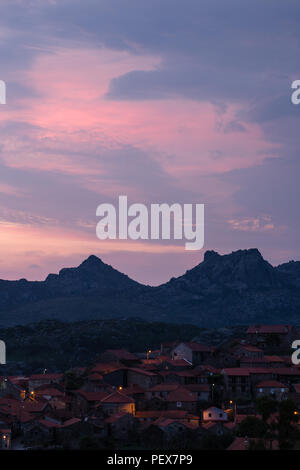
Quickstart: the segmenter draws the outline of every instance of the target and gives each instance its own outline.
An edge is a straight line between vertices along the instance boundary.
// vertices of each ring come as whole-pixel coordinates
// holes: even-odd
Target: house
[[[98,392],[88,392],[83,390],[79,390],[74,394],[74,399],[73,408],[76,415],[82,416],[87,414],[98,404],[107,396],[109,395],[106,391]]]
[[[187,423],[195,427],[199,427],[199,416],[192,414],[185,410],[179,409],[174,410],[150,410],[136,411],[135,418],[139,423],[143,425],[148,424],[153,422],[157,419],[161,417],[173,419],[180,422]]]
[[[221,371],[224,376],[224,383],[228,398],[232,398],[242,396],[248,396],[250,392],[250,373],[248,368],[226,368]]]
[[[211,397],[211,386],[207,384],[187,384],[189,385],[185,385],[185,388],[190,391],[196,394],[198,399],[198,401],[209,401]]]
[[[135,402],[133,398],[122,393],[118,391],[115,391],[101,400],[101,406],[105,414],[109,415],[122,412],[134,415],[135,413]]]
[[[134,428],[134,419],[133,415],[125,412],[119,412],[112,415],[105,419],[105,423],[107,427],[107,436],[119,440],[127,440]]]
[[[219,421],[226,422],[228,419],[227,413],[223,410],[217,407],[213,406],[212,406],[202,411],[202,418],[203,422],[209,422],[207,421],[217,422]]]
[[[66,407],[65,394],[65,393],[55,388],[44,388],[44,387],[41,389],[35,390],[34,394],[37,399],[41,398],[45,400],[49,403],[52,408],[59,409],[63,409]]]
[[[123,366],[107,372],[103,372],[103,381],[104,383],[112,385],[116,387],[126,387],[128,383],[127,371],[127,367]]]
[[[251,344],[247,344],[243,342],[241,342],[238,344],[232,349],[233,355],[240,359],[246,358],[251,359],[263,359],[264,355],[264,351],[256,346],[255,346]]]
[[[161,350],[160,348],[161,355],[171,355],[171,351],[181,342],[179,341],[175,341],[171,342],[165,342],[161,343]]]
[[[287,395],[289,391],[289,388],[285,385],[275,380],[271,380],[269,381],[263,381],[256,384],[255,388],[255,392],[257,397],[265,395],[269,395],[273,397],[278,401],[280,401],[287,398]]]
[[[108,349],[101,354],[100,359],[104,361],[111,362],[109,361],[116,362],[120,362],[125,365],[130,366],[138,365],[139,361],[138,357],[134,354],[130,352],[125,349]]]
[[[169,393],[177,389],[178,389],[179,385],[178,383],[162,383],[152,387],[145,392],[146,398],[149,400],[155,397],[162,399],[166,399]]]
[[[214,352],[214,348],[207,346],[201,344],[196,342],[181,342],[171,350],[171,356],[173,360],[184,359],[190,363],[194,365],[200,364],[211,358]]]
[[[52,373],[48,373],[43,374],[35,374],[30,376],[29,378],[28,385],[29,391],[31,391],[43,385],[47,385],[58,384],[62,382],[63,378],[63,374],[59,373],[55,374],[56,373],[50,374]]]
[[[293,325],[251,325],[247,330],[246,335],[247,341],[252,344],[257,346],[263,349],[271,348],[290,347],[294,339],[296,339],[297,331]]]
[[[127,384],[128,386],[133,385],[138,385],[143,388],[146,389],[150,388],[158,383],[158,377],[156,373],[146,370],[139,368],[129,368],[127,374]]]
[[[194,412],[197,410],[198,398],[196,394],[182,387],[177,387],[176,389],[169,392],[166,399],[167,405],[167,409],[172,410],[177,409],[181,409],[186,410],[190,412]]]
[[[170,444],[172,449],[174,447],[180,448],[184,447],[189,441],[189,435],[196,429],[188,423],[183,423],[171,418],[160,417],[152,423],[145,426],[141,431],[141,438],[144,446],[156,449],[159,448],[169,448]]]

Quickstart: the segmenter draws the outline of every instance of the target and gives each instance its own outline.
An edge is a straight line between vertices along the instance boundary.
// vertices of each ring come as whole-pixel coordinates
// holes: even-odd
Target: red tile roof
[[[121,403],[134,403],[134,399],[122,393],[116,391],[107,396],[100,401],[103,403],[110,403],[114,404]]]
[[[197,395],[194,393],[182,387],[179,387],[175,390],[170,392],[167,397],[166,400],[169,402],[197,402]]]
[[[283,384],[278,381],[274,380],[269,380],[271,381],[263,381],[256,384],[256,388],[283,388],[288,389],[288,387],[287,386]]]
[[[124,369],[125,367],[120,365],[120,363],[116,362],[101,362],[101,363],[94,364],[96,365],[92,368],[92,370],[90,371],[95,372],[102,374],[106,374],[108,373],[116,370],[122,368]]]
[[[107,349],[104,354],[107,352],[115,357],[120,360],[137,360],[137,357],[132,353],[131,353],[125,349]]]
[[[249,368],[241,368],[235,367],[237,368],[224,368],[223,371],[226,375],[231,376],[249,376]]]
[[[208,346],[195,342],[184,342],[184,344],[194,352],[212,352],[216,349],[215,348]]]
[[[264,334],[284,334],[289,332],[292,327],[291,325],[250,325],[247,331],[247,334],[257,334],[255,333]]]
[[[152,372],[142,369],[138,368],[130,368],[127,370],[144,375],[151,376],[153,377],[157,375],[156,374]]]
[[[108,396],[108,393],[103,391],[94,392],[90,392],[82,390],[80,390],[76,393],[82,396],[89,402],[94,402],[101,401],[106,397]]]
[[[64,393],[57,389],[53,388],[43,388],[45,389],[36,390],[35,393],[36,396],[44,396],[59,397],[63,397],[64,395]]]
[[[50,373],[48,374],[34,374],[29,377],[29,380],[41,380],[45,381],[50,380],[60,380],[63,378],[63,374],[61,373]]]
[[[264,358],[266,362],[276,362],[285,363],[285,359],[283,357],[274,355],[265,355]]]

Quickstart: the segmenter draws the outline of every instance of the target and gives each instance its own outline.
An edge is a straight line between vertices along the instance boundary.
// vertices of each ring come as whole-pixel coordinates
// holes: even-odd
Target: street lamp
[[[147,352],[147,360],[149,360],[149,355],[150,355],[152,351],[149,349]]]

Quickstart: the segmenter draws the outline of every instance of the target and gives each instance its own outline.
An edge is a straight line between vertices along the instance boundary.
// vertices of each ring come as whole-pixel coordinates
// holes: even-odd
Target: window
[[[221,413],[219,413],[219,417],[222,418],[223,416],[223,414]]]
[[[208,416],[211,417],[213,415],[210,413],[208,413]]]

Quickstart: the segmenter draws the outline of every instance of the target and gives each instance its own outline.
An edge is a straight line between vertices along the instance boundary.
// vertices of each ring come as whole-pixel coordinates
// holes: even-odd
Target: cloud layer
[[[300,77],[298,60],[300,45],[300,6],[297,0],[216,1],[145,0],[43,0],[2,0],[0,7],[0,52],[1,78],[7,82],[7,105],[0,107],[0,243],[1,277],[39,279],[65,265],[75,265],[92,252],[139,281],[158,284],[200,262],[204,252],[187,253],[182,243],[164,243],[100,242],[95,235],[97,205],[103,202],[116,202],[120,194],[127,194],[131,202],[153,203],[157,202],[204,203],[206,207],[205,249],[215,249],[224,252],[240,248],[257,247],[275,264],[290,258],[299,258],[299,183],[299,130],[300,108],[291,104],[291,82]]]

